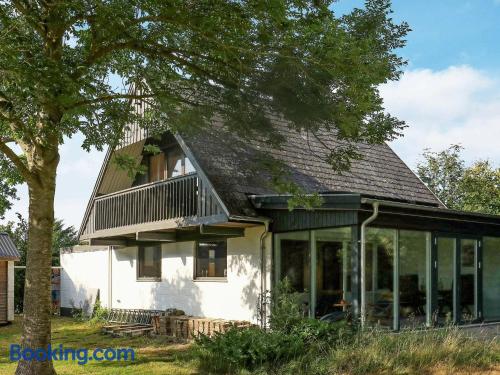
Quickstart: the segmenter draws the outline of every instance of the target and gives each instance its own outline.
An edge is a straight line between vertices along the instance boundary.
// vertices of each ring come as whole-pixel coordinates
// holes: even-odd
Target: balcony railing
[[[123,227],[142,224],[168,221],[173,219],[202,217],[220,214],[221,210],[211,193],[196,174],[190,174],[125,190],[96,198],[85,233],[90,234],[97,231]]]

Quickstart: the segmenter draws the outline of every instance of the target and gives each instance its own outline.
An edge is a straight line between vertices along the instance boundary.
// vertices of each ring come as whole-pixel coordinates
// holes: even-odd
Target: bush
[[[269,331],[256,327],[244,329],[233,328],[222,334],[217,334],[213,337],[201,336],[196,341],[196,352],[203,370],[215,373],[233,373],[242,370],[254,371],[258,369],[269,371],[275,370],[284,364],[297,358],[307,356],[313,357],[327,352],[339,342],[350,340],[353,336],[351,327],[344,323],[329,323],[304,317],[300,296],[291,290],[289,284],[286,280],[275,289],[275,293],[271,297],[271,315]]]

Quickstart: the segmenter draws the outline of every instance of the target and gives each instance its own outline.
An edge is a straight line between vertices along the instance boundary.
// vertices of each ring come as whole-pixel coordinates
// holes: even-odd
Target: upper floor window
[[[161,245],[149,245],[147,246],[139,246],[138,251],[137,278],[139,280],[146,280],[157,281],[161,280]]]
[[[226,239],[221,241],[203,241],[197,243],[196,255],[195,278],[223,278],[227,277],[227,243]]]
[[[157,181],[161,181],[170,178],[183,175],[194,172],[195,170],[193,166],[189,160],[178,146],[167,148],[160,153],[153,155],[145,155],[143,158],[142,165],[146,167],[147,171],[145,174],[137,174],[134,184],[135,186]]]

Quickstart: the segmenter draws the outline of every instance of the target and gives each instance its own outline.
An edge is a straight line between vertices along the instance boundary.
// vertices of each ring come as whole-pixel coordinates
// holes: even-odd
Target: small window
[[[140,280],[161,280],[161,245],[153,245],[151,246],[140,246],[138,250],[138,256],[137,279]]]
[[[227,241],[207,241],[203,242],[197,242],[196,257],[195,278],[225,278],[227,275]]]

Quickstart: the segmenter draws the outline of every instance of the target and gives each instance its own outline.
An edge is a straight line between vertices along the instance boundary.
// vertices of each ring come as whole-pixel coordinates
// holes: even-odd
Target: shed
[[[20,260],[20,255],[12,240],[7,233],[0,233],[0,324],[6,324],[14,319],[14,261]]]

